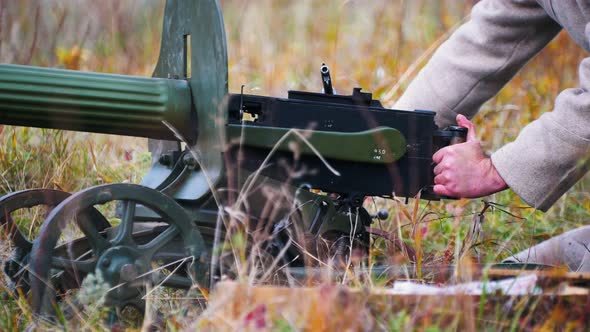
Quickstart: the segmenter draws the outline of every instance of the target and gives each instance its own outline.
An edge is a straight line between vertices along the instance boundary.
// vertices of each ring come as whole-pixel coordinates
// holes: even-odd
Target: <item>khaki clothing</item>
[[[427,65],[423,68],[394,107],[400,109],[429,109],[437,112],[436,123],[441,127],[455,124],[455,116],[460,113],[472,118],[483,103],[495,95],[515,74],[528,61],[555,37],[562,28],[566,30],[580,47],[590,52],[590,0],[483,0],[474,6],[470,20],[456,31],[435,53]],[[566,191],[587,172],[590,142],[590,59],[584,59],[579,66],[579,86],[561,92],[555,102],[554,110],[544,114],[523,129],[517,139],[492,154],[492,162],[509,187],[526,202],[535,208],[545,211]]]
[[[503,261],[509,263],[532,263],[555,266],[567,266],[571,271],[584,272],[590,272],[590,226],[585,226],[570,231],[554,237],[508,258]]]

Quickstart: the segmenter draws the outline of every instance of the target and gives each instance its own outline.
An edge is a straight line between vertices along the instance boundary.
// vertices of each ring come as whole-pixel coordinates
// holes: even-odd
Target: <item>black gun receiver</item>
[[[412,197],[422,191],[421,198],[434,199],[440,198],[432,193],[433,177],[432,156],[439,148],[465,140],[466,128],[452,127],[439,130],[434,121],[435,112],[429,111],[408,111],[387,109],[369,93],[362,92],[360,88],[355,88],[349,96],[297,91],[289,91],[288,99],[239,94],[231,95],[228,102],[228,118],[227,130],[229,141],[227,155],[234,165],[252,172],[259,170],[263,176],[332,193],[354,193],[361,196]]]

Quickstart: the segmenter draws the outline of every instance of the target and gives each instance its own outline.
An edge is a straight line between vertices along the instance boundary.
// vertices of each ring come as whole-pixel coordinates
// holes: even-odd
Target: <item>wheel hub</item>
[[[144,274],[148,271],[148,265],[142,260],[139,252],[135,249],[128,246],[116,246],[105,251],[101,256],[96,267],[96,271],[101,273],[105,281],[113,287],[107,296],[107,299],[114,304],[122,304],[127,300],[136,297],[144,281],[140,276]]]

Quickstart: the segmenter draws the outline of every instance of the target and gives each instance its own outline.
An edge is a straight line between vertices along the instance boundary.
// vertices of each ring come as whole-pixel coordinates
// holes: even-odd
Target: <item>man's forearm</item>
[[[474,7],[470,20],[457,30],[435,53],[432,58],[410,85],[394,107],[400,109],[429,109],[437,112],[437,124],[442,127],[455,124],[456,114],[463,114],[470,118],[476,113],[482,104],[497,93],[529,59],[545,46],[562,28],[551,19],[535,0],[524,1],[502,0],[483,0]]]

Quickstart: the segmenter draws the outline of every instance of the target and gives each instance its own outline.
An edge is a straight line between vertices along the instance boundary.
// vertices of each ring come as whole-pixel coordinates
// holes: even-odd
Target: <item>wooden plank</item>
[[[550,319],[551,326],[564,322],[570,317],[583,317],[589,298],[587,289],[567,287],[551,291],[539,296],[513,296],[491,295],[481,296],[459,295],[430,295],[426,296],[404,295],[392,295],[388,289],[354,289],[331,285],[295,288],[267,286],[253,286],[232,282],[223,282],[218,284],[212,295],[208,311],[197,325],[199,329],[207,331],[273,331],[288,326],[290,330],[313,331],[362,331],[382,330],[397,320],[411,321],[414,327],[437,326],[471,330],[479,330],[482,326],[507,329],[514,320],[523,320],[536,326]]]

